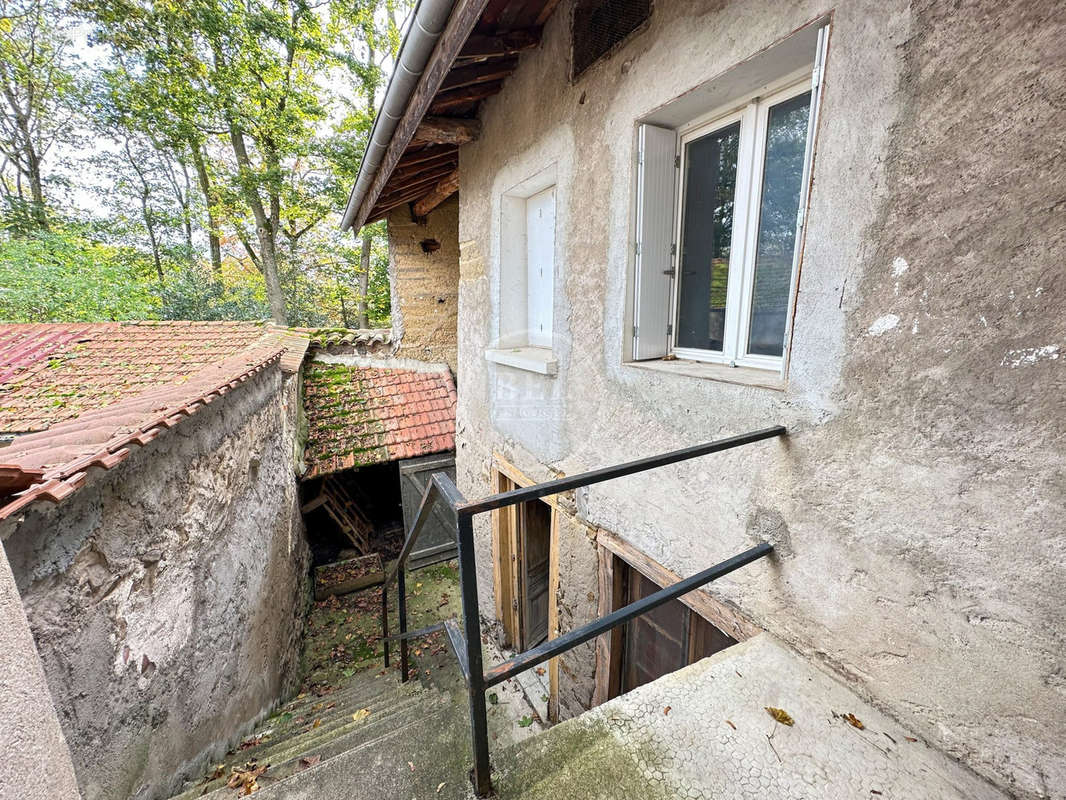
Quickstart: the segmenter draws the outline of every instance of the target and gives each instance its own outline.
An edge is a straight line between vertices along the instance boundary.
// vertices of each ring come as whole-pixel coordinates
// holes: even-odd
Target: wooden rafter
[[[476,85],[450,92],[443,92],[435,98],[429,110],[433,114],[440,114],[464,106],[471,104],[498,93],[502,88],[502,81]]]
[[[504,59],[494,60],[485,64],[478,64],[454,68],[447,76],[441,86],[441,91],[446,91],[484,83],[490,83],[503,80],[511,74],[517,66],[519,60],[515,57],[509,57]]]
[[[459,55],[457,63],[516,55],[520,53],[537,47],[540,41],[541,32],[539,28],[516,30],[497,35],[473,35],[467,41]]]
[[[472,32],[489,0],[458,0],[411,97],[403,114],[397,125],[383,159],[353,221],[356,228],[360,227],[369,216],[398,162],[406,150],[415,131],[432,103],[455,59]]]
[[[427,144],[445,144],[460,145],[476,140],[480,133],[481,125],[480,120],[435,116],[426,116],[421,123],[412,138],[412,143]]]
[[[438,182],[429,193],[416,202],[411,210],[415,217],[425,217],[435,208],[458,191],[460,179],[459,170],[456,169]]]

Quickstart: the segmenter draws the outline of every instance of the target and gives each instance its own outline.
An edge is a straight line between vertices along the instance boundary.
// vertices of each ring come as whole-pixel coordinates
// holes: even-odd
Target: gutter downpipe
[[[419,0],[409,28],[405,36],[380,109],[374,119],[366,151],[362,160],[356,182],[350,194],[340,226],[342,232],[352,226],[357,212],[377,174],[392,137],[455,5],[456,0]]]

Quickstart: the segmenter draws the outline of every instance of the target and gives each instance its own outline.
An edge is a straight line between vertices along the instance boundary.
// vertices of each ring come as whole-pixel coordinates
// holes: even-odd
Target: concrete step
[[[465,708],[454,702],[442,702],[435,707],[428,709],[417,719],[374,740],[348,750],[287,776],[272,769],[259,781],[260,789],[255,796],[264,800],[377,800],[381,798],[452,800],[472,798],[468,776],[470,764],[469,731],[466,721]]]
[[[226,788],[232,766],[241,766],[253,760],[259,765],[270,765],[267,773],[273,782],[296,772],[303,767],[300,759],[317,756],[323,761],[349,750],[358,748],[383,736],[417,723],[429,712],[447,702],[446,697],[437,692],[411,691],[397,687],[392,693],[379,694],[369,707],[354,702],[335,708],[328,720],[323,718],[318,728],[302,726],[290,735],[273,735],[256,747],[237,752],[227,758],[220,778],[206,782],[201,780],[188,783],[173,800],[187,800],[233,791]],[[364,716],[360,713],[365,707],[370,713]]]

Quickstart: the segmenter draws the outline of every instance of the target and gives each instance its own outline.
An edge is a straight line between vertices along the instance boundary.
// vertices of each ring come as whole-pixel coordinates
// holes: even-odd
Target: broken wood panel
[[[460,180],[459,170],[457,169],[440,180],[429,193],[415,203],[412,210],[416,217],[425,217],[435,208],[458,191]]]
[[[427,144],[446,144],[459,145],[471,142],[477,139],[481,130],[481,124],[479,120],[450,117],[432,116],[426,116],[418,127],[412,138],[412,143]]]
[[[415,131],[432,103],[456,57],[477,23],[489,0],[458,0],[426,66],[402,117],[398,123],[381,164],[353,220],[353,224],[356,229],[360,228],[371,212],[387,184],[393,170],[406,150]]]

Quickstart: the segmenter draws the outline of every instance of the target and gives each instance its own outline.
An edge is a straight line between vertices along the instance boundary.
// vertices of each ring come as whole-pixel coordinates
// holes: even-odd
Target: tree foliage
[[[70,291],[96,291],[104,278],[129,281],[130,298],[152,297],[152,302],[80,304],[92,318],[116,314],[195,318],[271,318],[294,325],[388,325],[389,299],[384,226],[367,226],[360,241],[341,234],[336,225],[362,156],[385,66],[398,47],[401,6],[394,0],[338,0],[315,4],[300,0],[76,0],[71,10],[48,4],[52,0],[0,0],[0,9],[16,1],[35,13],[37,38],[49,41],[52,55],[39,63],[23,58],[16,77],[25,84],[62,86],[61,96],[78,96],[85,111],[74,126],[60,124],[60,104],[37,111],[44,131],[82,162],[70,175],[72,193],[95,197],[92,225],[69,225],[41,179],[39,193],[26,192],[33,214],[28,225],[10,201],[0,245],[6,253],[32,254],[27,271],[47,280],[54,258],[76,254],[82,270],[94,270],[86,254],[100,259],[97,279],[74,281]],[[90,31],[95,61],[78,65],[70,56],[70,30]],[[0,306],[0,317],[19,320],[51,311],[23,301]],[[5,187],[15,192],[21,184],[11,162]],[[3,108],[3,125],[18,123],[17,113]],[[52,237],[38,235],[51,218],[57,223]],[[37,172],[46,177],[49,164],[41,157]],[[93,147],[79,147],[78,134],[92,140]],[[14,41],[14,22],[0,34]]]

